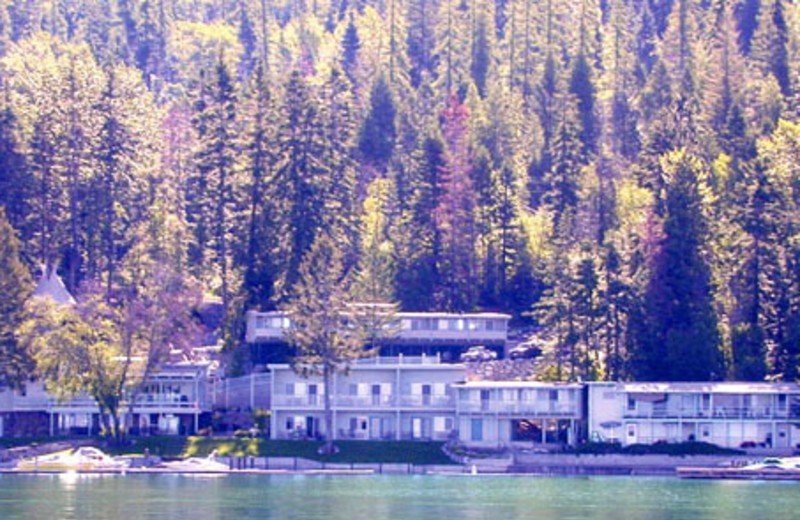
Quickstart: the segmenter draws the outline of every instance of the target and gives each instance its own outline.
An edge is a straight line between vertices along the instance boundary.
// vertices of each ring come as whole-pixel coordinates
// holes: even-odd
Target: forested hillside
[[[0,203],[18,237],[23,263],[0,257],[4,288],[24,283],[44,265],[57,269],[76,294],[90,281],[110,293],[142,282],[158,266],[187,287],[193,279],[222,302],[228,344],[237,343],[243,309],[274,309],[290,300],[306,254],[319,235],[334,237],[360,300],[397,301],[403,310],[502,310],[534,324],[557,362],[559,378],[669,380],[798,378],[800,319],[800,7],[785,0],[0,0]],[[5,230],[0,250],[7,257],[18,249]],[[4,312],[17,317],[13,300]]]

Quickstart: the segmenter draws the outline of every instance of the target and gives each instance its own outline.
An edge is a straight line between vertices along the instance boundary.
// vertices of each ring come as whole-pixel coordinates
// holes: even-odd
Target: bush
[[[713,444],[702,442],[694,442],[668,443],[663,440],[650,445],[642,444],[635,444],[623,447],[620,443],[612,443],[594,442],[581,445],[569,451],[569,453],[602,455],[606,454],[649,455],[653,454],[658,455],[678,456],[695,455],[742,455],[743,451],[733,449],[723,448]]]

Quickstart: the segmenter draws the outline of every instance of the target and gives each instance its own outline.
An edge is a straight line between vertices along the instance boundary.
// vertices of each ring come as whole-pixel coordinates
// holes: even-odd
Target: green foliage
[[[396,137],[395,122],[395,103],[389,86],[384,77],[380,76],[373,86],[370,98],[370,111],[362,128],[359,143],[359,148],[366,161],[373,163],[379,166],[385,165],[391,155]]]
[[[31,283],[30,274],[20,259],[20,245],[15,231],[5,217],[5,212],[0,207],[0,292],[3,296],[0,306],[0,361],[0,385],[13,386],[23,382],[32,369],[32,361],[29,353],[20,342],[18,336],[18,329],[25,318],[25,303],[31,292]]]
[[[704,249],[707,227],[700,207],[697,180],[702,171],[702,163],[682,150],[667,155],[662,159],[664,171],[668,178],[663,236],[659,241],[646,293],[645,312],[638,341],[640,348],[635,359],[634,371],[639,379],[647,381],[701,381],[721,379],[725,376],[716,317],[711,299],[710,273]]]
[[[99,280],[108,294],[132,287],[131,267],[147,257],[184,277],[197,277],[205,294],[219,298],[227,309],[224,341],[231,347],[240,341],[242,311],[274,308],[286,302],[300,282],[300,267],[320,232],[328,231],[342,249],[343,271],[380,279],[380,299],[395,297],[404,310],[479,309],[504,310],[537,325],[561,377],[630,378],[651,353],[644,336],[658,337],[673,357],[703,356],[715,341],[726,365],[710,359],[715,377],[795,379],[797,375],[798,299],[796,144],[799,16],[787,0],[613,2],[410,0],[314,2],[102,0],[87,2],[24,0],[0,7],[0,202],[20,241],[21,258],[62,272],[71,291],[87,280]],[[683,332],[658,315],[668,306],[660,286],[679,288],[678,273],[696,302]],[[685,150],[693,171],[676,191],[676,150]],[[463,118],[452,118],[454,102],[469,109]],[[686,353],[683,336],[700,350]]]

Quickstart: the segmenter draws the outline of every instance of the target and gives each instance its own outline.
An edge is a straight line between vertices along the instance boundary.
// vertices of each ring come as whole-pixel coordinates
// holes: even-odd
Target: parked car
[[[461,355],[461,361],[466,362],[480,362],[493,360],[497,358],[497,353],[483,346],[473,346]]]
[[[513,360],[518,359],[533,359],[539,357],[542,353],[542,348],[529,341],[527,342],[521,343],[508,350],[508,357]]]

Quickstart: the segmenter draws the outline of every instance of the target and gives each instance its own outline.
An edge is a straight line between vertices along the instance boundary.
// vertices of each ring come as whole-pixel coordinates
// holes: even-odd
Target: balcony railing
[[[412,395],[402,395],[400,401],[401,406],[406,407],[418,407],[422,408],[426,407],[435,408],[447,408],[454,407],[454,400],[452,396],[437,394],[428,395],[422,394],[416,394]]]
[[[357,396],[333,396],[332,405],[338,408],[361,408],[368,409],[398,407],[417,408],[454,408],[454,398],[447,395],[413,395],[405,394],[398,396],[390,394],[383,394],[379,395]],[[322,408],[324,404],[324,397],[320,395],[293,396],[282,394],[272,395],[272,405],[280,407],[315,408]]]
[[[547,417],[570,417],[579,415],[579,409],[577,405],[573,404],[546,404],[534,402],[514,401],[483,400],[481,401],[459,401],[459,407],[460,411],[467,412],[479,412],[513,414],[524,414],[532,416]]]
[[[81,398],[72,399],[61,402],[51,398],[30,399],[18,400],[14,402],[12,411],[35,411],[88,410],[93,412],[98,409],[98,405],[93,399]],[[150,411],[176,409],[187,410],[210,409],[210,403],[204,400],[198,401],[179,398],[184,396],[178,396],[178,398],[160,399],[146,399],[141,395],[133,407],[135,411],[146,410]],[[123,401],[120,407],[121,412],[129,410],[129,404]]]
[[[680,408],[682,407],[642,410],[626,410],[623,415],[625,418],[668,419],[778,419],[800,418],[800,409],[778,409],[769,406],[763,407],[753,407],[717,406],[712,408],[704,409],[693,407]]]

